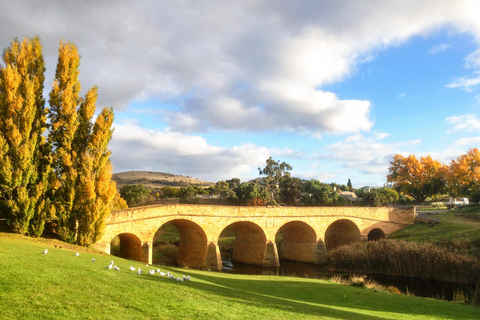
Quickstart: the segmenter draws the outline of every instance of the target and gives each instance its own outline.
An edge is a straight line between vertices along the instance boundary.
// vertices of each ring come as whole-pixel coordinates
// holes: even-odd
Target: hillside
[[[436,210],[433,208],[422,208],[420,205],[418,213],[420,222],[392,234],[389,238],[393,239],[420,242],[428,241],[442,246],[458,252],[462,252],[477,257],[480,255],[480,205],[473,205],[473,204],[453,210]]]
[[[163,272],[169,271],[176,276],[191,275],[191,281],[177,282],[156,272],[151,276],[147,270],[160,268],[135,261],[127,260],[49,239],[35,239],[13,234],[0,233],[0,269],[2,273],[0,280],[0,319],[223,319],[429,319],[478,319],[479,307],[456,303],[395,294],[371,289],[339,285],[326,280],[262,275],[256,276],[237,275],[188,269],[160,267]],[[130,266],[144,270],[143,275],[130,271]],[[112,258],[119,271],[107,268]],[[48,253],[42,254],[46,248]]]
[[[153,188],[157,188],[165,186],[180,187],[191,185],[199,186],[204,187],[214,186],[215,183],[184,176],[160,172],[138,171],[126,171],[128,172],[114,173],[111,179],[117,182],[117,188],[122,188],[120,187],[124,185],[141,184]]]

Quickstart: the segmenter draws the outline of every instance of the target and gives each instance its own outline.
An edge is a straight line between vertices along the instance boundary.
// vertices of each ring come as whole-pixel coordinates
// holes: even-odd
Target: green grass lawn
[[[169,271],[176,275],[191,275],[192,281],[178,282],[159,275],[138,274],[129,270],[130,265],[147,271],[151,268],[144,264],[119,258],[78,247],[70,246],[56,240],[34,239],[7,233],[0,233],[0,319],[302,319],[480,319],[480,307],[377,291],[371,289],[346,286],[323,280],[288,277],[236,275],[187,269],[160,267],[164,272]],[[105,269],[112,259],[120,271]],[[49,253],[41,254],[47,248]],[[78,249],[80,256],[74,256]]]
[[[433,212],[427,216],[439,222],[430,224],[423,222],[414,224],[389,236],[390,239],[394,239],[412,241],[427,241],[431,242],[478,257],[480,254],[480,205],[471,205],[454,210]]]

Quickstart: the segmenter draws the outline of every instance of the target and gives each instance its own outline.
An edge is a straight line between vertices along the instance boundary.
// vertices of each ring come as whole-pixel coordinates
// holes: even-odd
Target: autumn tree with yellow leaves
[[[35,236],[40,236],[43,231],[48,211],[50,207],[49,200],[44,197],[47,190],[49,175],[51,171],[49,163],[48,145],[42,135],[46,128],[46,114],[45,101],[43,97],[45,64],[42,53],[42,47],[38,36],[31,39],[25,38],[22,43],[16,39],[12,42],[10,47],[4,50],[2,57],[4,62],[0,67],[0,208],[6,215],[8,224],[14,232],[23,233],[28,232]]]
[[[449,173],[447,177],[447,187],[451,195],[456,196],[470,197],[471,195],[480,190],[480,151],[476,148],[472,148],[465,154],[460,156],[455,160],[451,160]]]
[[[472,148],[465,154],[459,156],[456,160],[452,160],[448,166],[441,163],[437,160],[433,160],[430,156],[422,157],[418,160],[413,154],[406,157],[399,154],[395,155],[390,163],[389,172],[387,176],[387,181],[392,182],[397,190],[405,194],[413,196],[417,201],[422,202],[428,197],[442,192],[446,192],[453,197],[470,197],[475,193],[480,192],[480,151],[476,148]]]
[[[422,157],[418,159],[413,155],[405,157],[397,153],[390,162],[389,173],[387,176],[387,181],[393,183],[397,190],[413,197],[419,202],[423,202],[426,198],[436,194],[442,191],[445,185],[446,175],[448,171],[447,167],[437,160],[433,160],[430,156]]]
[[[4,52],[3,57],[4,65],[0,69],[0,210],[6,214],[9,225],[14,232],[23,233],[29,231],[31,235],[38,236],[42,234],[44,221],[49,217],[58,220],[57,232],[63,240],[84,245],[94,243],[102,234],[106,218],[110,212],[111,204],[116,192],[115,182],[111,181],[112,169],[108,144],[112,136],[113,108],[104,108],[93,123],[93,119],[96,108],[97,88],[93,87],[86,94],[84,99],[79,97],[81,86],[78,79],[80,59],[76,46],[71,43],[60,42],[58,61],[53,85],[49,97],[49,110],[45,106],[45,99],[43,98],[44,64],[40,39],[36,37],[32,39],[25,39],[21,44],[16,39]],[[47,126],[47,115],[49,119],[49,130],[47,139],[41,135]]]
[[[112,170],[108,145],[112,135],[113,112],[112,108],[104,108],[93,124],[92,120],[96,109],[97,88],[93,87],[86,94],[84,100],[78,96],[81,88],[78,78],[79,56],[75,44],[60,42],[59,56],[54,83],[50,96],[50,131],[48,139],[52,146],[53,165],[55,172],[55,182],[54,200],[58,222],[57,232],[65,241],[74,242],[83,245],[94,243],[102,234],[106,218],[110,212],[110,204],[115,195],[116,189],[115,182],[111,180]]]

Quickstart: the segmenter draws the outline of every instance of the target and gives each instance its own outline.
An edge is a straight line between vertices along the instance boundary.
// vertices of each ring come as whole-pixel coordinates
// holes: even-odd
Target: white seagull
[[[177,282],[183,282],[183,279],[182,279],[178,277],[176,279]]]
[[[95,262],[95,260],[96,259],[92,258],[92,262]]]
[[[155,274],[155,270],[154,269],[150,269],[149,273],[150,275],[154,275]]]
[[[183,280],[188,281],[190,281],[190,277],[188,274],[187,276],[183,275]]]
[[[78,251],[75,255],[75,256],[79,256],[79,252]]]
[[[115,269],[113,270],[120,271],[120,268],[116,266],[112,267]]]
[[[107,266],[106,269],[112,269],[113,267],[113,265],[111,264]]]
[[[48,250],[49,249],[45,249],[45,251],[41,254],[47,254]]]
[[[161,277],[162,276],[166,276],[166,273],[162,272],[160,272]]]
[[[143,271],[139,268],[138,269],[137,274],[140,275]]]
[[[130,270],[133,271],[134,271],[136,270],[137,269],[132,266],[130,266]]]

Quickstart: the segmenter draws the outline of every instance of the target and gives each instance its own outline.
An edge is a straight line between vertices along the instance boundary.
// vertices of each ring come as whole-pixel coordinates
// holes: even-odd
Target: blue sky
[[[99,88],[97,107],[113,106],[115,111],[115,132],[110,145],[114,171],[144,170],[173,173],[215,182],[236,177],[244,181],[258,177],[258,170],[269,156],[293,165],[292,175],[302,178],[346,184],[349,178],[355,187],[384,185],[389,163],[395,153],[423,156],[428,154],[446,164],[480,143],[480,34],[480,1],[218,1],[85,1],[81,2],[8,0],[0,3],[0,47],[6,48],[13,38],[38,35],[42,38],[47,66],[45,95],[50,91],[60,38],[77,44],[81,57],[80,78],[84,90],[96,84]]]

